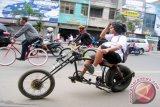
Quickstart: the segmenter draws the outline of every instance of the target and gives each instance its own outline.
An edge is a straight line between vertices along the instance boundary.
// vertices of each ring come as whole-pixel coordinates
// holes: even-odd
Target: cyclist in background
[[[19,24],[24,26],[16,33],[14,37],[17,38],[21,36],[23,33],[25,36],[25,40],[22,41],[22,48],[21,53],[22,53],[20,58],[16,58],[17,60],[21,60],[24,61],[25,59],[25,55],[28,50],[28,46],[31,45],[31,44],[39,39],[40,39],[39,35],[37,31],[33,26],[31,26],[33,25],[28,22],[28,18],[26,17],[21,17],[20,20]]]
[[[92,40],[89,33],[86,32],[85,27],[86,26],[81,26],[83,25],[79,26],[79,33],[78,37],[73,41],[77,44],[75,45],[81,45],[89,47],[93,46],[92,45]],[[82,42],[79,42],[80,41]]]

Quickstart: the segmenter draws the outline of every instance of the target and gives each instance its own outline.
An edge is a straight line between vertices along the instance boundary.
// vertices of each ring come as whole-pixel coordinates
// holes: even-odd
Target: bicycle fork
[[[71,56],[61,63],[56,66],[55,67],[51,72],[50,70],[50,75],[49,76],[45,76],[41,79],[41,83],[42,83],[55,74],[60,70],[70,63],[73,63],[73,61],[75,65],[75,69],[77,69],[77,65],[75,59],[76,61],[76,57],[72,55],[73,56]],[[58,61],[57,62],[62,59],[60,58],[56,60]]]

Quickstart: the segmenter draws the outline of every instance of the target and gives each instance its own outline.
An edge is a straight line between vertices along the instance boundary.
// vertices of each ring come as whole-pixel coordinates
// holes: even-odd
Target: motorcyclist
[[[47,47],[47,46],[51,44],[55,38],[54,33],[53,34],[54,29],[52,27],[48,27],[47,30],[47,34],[42,37],[43,39],[42,45],[45,50],[48,51],[49,51]]]

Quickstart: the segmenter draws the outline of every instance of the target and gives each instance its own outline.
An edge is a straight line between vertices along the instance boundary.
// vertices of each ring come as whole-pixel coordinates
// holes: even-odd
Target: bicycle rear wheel
[[[82,58],[89,58],[90,59],[92,55],[95,55],[96,54],[96,50],[94,49],[88,49],[84,51],[82,55]],[[84,59],[80,62],[83,64],[84,64],[86,59]]]
[[[84,59],[85,58],[91,58],[89,57],[96,54],[96,50],[94,49],[88,49],[84,51],[82,55]]]
[[[0,50],[0,65],[5,66],[6,66],[10,65],[14,63],[16,59],[16,54],[14,50],[12,49],[10,49],[6,47],[1,47]]]
[[[58,47],[51,48],[51,50],[50,50],[53,55],[53,56],[58,57],[59,56],[61,51],[62,51],[62,47],[60,46],[56,46]]]
[[[36,66],[40,66],[46,63],[48,59],[48,55],[45,50],[38,48],[34,48],[36,49],[31,50],[29,54],[28,55],[28,60],[31,64]]]
[[[61,56],[63,61],[69,57],[70,55],[71,57],[71,48],[65,48],[63,49],[62,49],[60,53],[60,58]]]

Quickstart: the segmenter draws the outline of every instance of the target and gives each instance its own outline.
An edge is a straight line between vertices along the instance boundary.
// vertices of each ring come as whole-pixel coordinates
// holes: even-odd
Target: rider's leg
[[[100,50],[97,50],[94,60],[93,64],[86,64],[84,65],[88,71],[89,72],[92,74],[94,73],[94,70],[97,65],[102,62],[103,54]]]
[[[80,70],[81,72],[81,76],[82,76],[86,73],[87,69],[84,67]],[[94,61],[88,60],[86,60],[84,64],[92,64],[93,62]]]
[[[102,62],[103,55],[101,51],[99,50],[97,50],[93,64],[95,67],[100,63]]]
[[[22,51],[21,56],[20,58],[22,59],[25,59],[25,55],[28,50],[28,46],[31,44],[26,40],[25,39],[22,43],[22,50],[21,53]]]
[[[95,66],[95,67],[100,63],[102,62],[103,53],[102,55],[101,51],[97,50],[99,51],[97,51],[95,56],[91,56],[91,57],[94,61],[94,62],[91,60],[86,60],[84,64],[85,65],[91,65],[93,62],[93,66]],[[86,67],[83,67],[81,70],[81,75],[83,76],[87,70]]]

